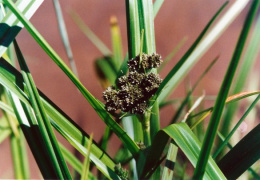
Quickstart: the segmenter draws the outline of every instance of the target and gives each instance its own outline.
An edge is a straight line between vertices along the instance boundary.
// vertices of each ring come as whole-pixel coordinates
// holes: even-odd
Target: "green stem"
[[[144,145],[147,147],[151,145],[150,129],[150,119],[151,113],[149,112],[145,112],[145,115],[144,113],[142,123],[143,129],[144,141]]]

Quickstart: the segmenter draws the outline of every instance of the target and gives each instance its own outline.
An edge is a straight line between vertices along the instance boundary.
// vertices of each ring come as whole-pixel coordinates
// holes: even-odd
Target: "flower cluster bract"
[[[130,74],[122,76],[118,79],[117,84],[118,90],[113,86],[108,87],[103,93],[103,97],[106,102],[105,106],[107,111],[113,112],[119,109],[125,112],[129,112],[133,114],[144,114],[148,107],[147,102],[151,96],[153,96],[159,87],[162,80],[158,75],[152,72],[150,73],[144,73],[145,71],[153,68],[157,68],[162,63],[161,56],[157,54],[153,53],[152,55],[143,54],[141,59],[139,55],[132,59],[128,61],[129,73]]]

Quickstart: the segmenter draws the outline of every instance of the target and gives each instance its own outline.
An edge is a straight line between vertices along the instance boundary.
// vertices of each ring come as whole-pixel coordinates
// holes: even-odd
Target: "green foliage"
[[[242,139],[233,147],[229,144],[229,140],[249,113],[257,104],[260,97],[258,89],[243,92],[248,72],[259,50],[259,18],[252,34],[243,65],[241,69],[237,70],[238,63],[245,47],[256,12],[260,9],[260,0],[253,0],[232,57],[214,106],[206,110],[202,105],[206,100],[206,96],[194,98],[194,92],[201,80],[214,65],[219,56],[209,65],[183,99],[169,125],[161,129],[160,114],[160,108],[179,101],[175,100],[166,101],[167,97],[174,91],[179,83],[191,69],[209,49],[220,36],[245,8],[250,0],[236,1],[225,11],[228,2],[225,2],[213,16],[195,41],[163,80],[158,76],[157,69],[163,63],[159,71],[163,71],[167,63],[182,46],[186,38],[182,40],[163,62],[163,58],[156,51],[156,47],[154,27],[154,20],[165,0],[144,0],[125,0],[127,27],[128,53],[123,52],[120,29],[115,16],[110,17],[112,52],[105,44],[83,21],[75,11],[70,10],[69,14],[79,28],[101,53],[102,57],[95,58],[95,68],[101,84],[104,89],[103,97],[106,103],[104,104],[91,94],[79,80],[61,8],[58,0],[53,0],[58,22],[59,30],[72,71],[32,24],[29,20],[42,3],[42,0],[19,0],[14,3],[10,0],[2,0],[1,5],[0,28],[0,107],[3,111],[0,121],[0,143],[10,138],[14,173],[14,177],[18,179],[26,179],[30,178],[24,139],[26,140],[39,168],[43,178],[48,179],[160,179],[169,179],[190,177],[192,169],[188,169],[190,163],[194,168],[193,179],[236,179],[248,170],[254,177],[258,179],[257,170],[253,165],[259,159],[260,139],[259,123]],[[23,26],[46,53],[69,78],[106,125],[105,133],[99,143],[95,142],[87,133],[37,88],[15,39]],[[233,103],[257,94],[258,96],[232,130],[228,127],[235,121],[234,115],[239,106]],[[53,131],[53,127],[74,148],[86,158],[83,162],[60,143]],[[122,144],[113,159],[108,153],[112,134],[118,137]],[[226,138],[221,137],[218,127],[226,104],[234,105],[226,108],[222,130]],[[14,54],[12,50],[12,41],[14,45],[21,72],[14,65]],[[218,133],[224,143],[218,144],[214,141]],[[201,123],[212,113],[209,123]],[[227,153],[221,150],[226,146],[232,149]],[[99,170],[97,174],[92,173],[93,165]],[[233,83],[234,89],[230,97],[229,90]],[[3,3],[9,9],[5,16]],[[213,147],[217,148],[215,154],[211,157]],[[71,165],[72,171],[68,169],[66,162]],[[238,80],[233,80],[236,73],[238,73]],[[221,159],[215,158],[222,151]],[[203,144],[199,141],[204,137]],[[74,178],[72,172],[77,172]]]

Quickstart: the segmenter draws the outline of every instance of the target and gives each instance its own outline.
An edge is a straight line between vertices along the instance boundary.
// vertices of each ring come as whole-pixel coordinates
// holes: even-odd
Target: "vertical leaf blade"
[[[202,149],[200,153],[199,159],[194,172],[194,178],[202,179],[203,177],[208,160],[217,132],[220,120],[228,94],[236,69],[238,65],[239,60],[249,32],[250,28],[256,13],[259,6],[259,0],[255,0],[252,4],[245,22],[244,26],[242,30],[235,50],[229,66],[221,86],[214,108],[205,136],[203,143]]]

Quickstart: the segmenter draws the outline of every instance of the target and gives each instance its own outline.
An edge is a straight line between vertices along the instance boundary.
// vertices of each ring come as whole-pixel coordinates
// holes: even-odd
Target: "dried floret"
[[[161,85],[162,79],[159,77],[160,76],[154,73],[151,73],[145,76],[147,77],[143,79],[142,84],[143,85],[141,85],[144,90],[145,94],[149,96],[150,97],[156,92],[159,87],[160,83]]]
[[[121,88],[124,86],[126,86],[128,82],[128,80],[127,76],[124,75],[124,76],[119,77],[117,83],[118,87]]]
[[[144,73],[139,73],[136,71],[132,72],[130,72],[128,76],[128,82],[133,85],[137,85],[135,84],[139,85],[142,81],[145,75]]]
[[[148,107],[146,103],[147,102],[143,102],[141,103],[137,103],[132,110],[134,114],[144,114],[146,110]]]
[[[145,69],[149,68],[149,64],[148,59],[149,61],[149,55],[148,55],[144,53],[142,55],[142,59],[140,64],[140,55],[138,55],[134,58],[128,61],[128,65],[130,73],[132,71],[143,71],[143,69]]]
[[[152,68],[157,68],[161,65],[163,61],[162,60],[161,55],[157,54],[158,53],[154,53],[150,56],[149,57],[149,61],[148,59],[150,66],[149,68],[151,69]]]

